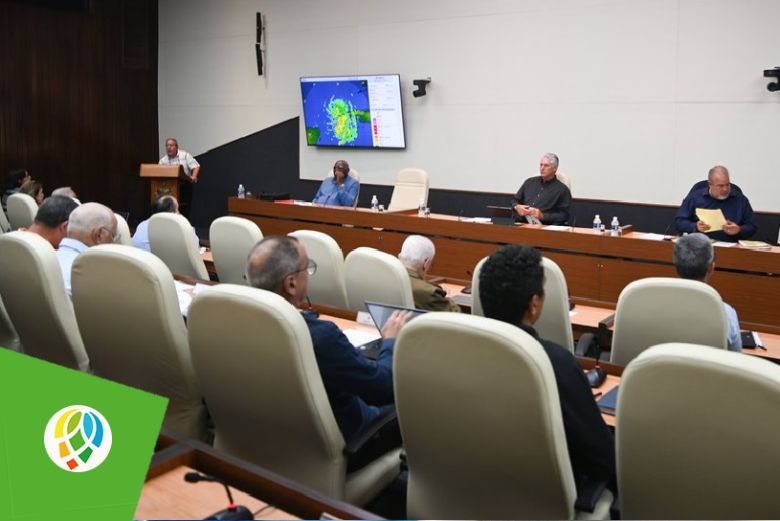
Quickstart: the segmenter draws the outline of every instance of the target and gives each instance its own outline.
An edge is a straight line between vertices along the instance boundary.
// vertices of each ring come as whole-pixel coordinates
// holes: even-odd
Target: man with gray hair
[[[446,296],[446,292],[442,287],[430,282],[426,278],[432,264],[435,254],[435,247],[432,241],[426,237],[419,235],[411,235],[404,242],[398,257],[406,268],[410,278],[414,300],[414,304],[416,308],[434,311],[445,311],[460,312],[460,307]]]
[[[318,319],[318,314],[312,311],[303,311],[302,315],[310,332],[315,356],[325,389],[338,426],[348,444],[359,438],[375,422],[394,412],[392,405],[394,401],[392,370],[392,358],[395,338],[410,316],[410,312],[393,312],[381,331],[383,340],[376,361],[370,361],[355,349],[341,330],[332,322]],[[249,254],[246,270],[247,279],[251,286],[277,293],[298,309],[307,305],[308,278],[316,272],[317,264],[310,260],[304,247],[296,238],[288,236],[268,236],[259,242]],[[396,421],[393,428],[383,429],[372,443],[371,448],[359,451],[360,457],[349,459],[348,470],[352,471],[393,448],[400,446],[400,434]]]
[[[61,268],[66,291],[69,297],[72,297],[71,284],[71,274],[72,266],[77,256],[91,246],[115,242],[117,234],[117,221],[114,212],[102,204],[92,202],[83,204],[71,212],[69,219],[67,237],[61,240],[58,250],[55,252]]]
[[[678,274],[681,278],[699,281],[706,283],[714,269],[714,249],[708,237],[700,233],[694,233],[681,237],[675,241],[673,261]],[[732,351],[741,352],[742,344],[738,317],[734,308],[727,303],[723,302],[728,324],[728,348]]]
[[[559,161],[558,156],[552,153],[548,153],[543,155],[540,161],[540,175],[528,178],[522,185],[514,197],[513,209],[516,219],[522,219],[533,224],[554,224],[559,225],[568,223],[571,203],[571,194],[569,188],[556,177]]]
[[[74,190],[69,186],[65,186],[63,187],[59,187],[52,191],[51,196],[61,196],[68,197],[74,200],[76,203],[81,204]]]

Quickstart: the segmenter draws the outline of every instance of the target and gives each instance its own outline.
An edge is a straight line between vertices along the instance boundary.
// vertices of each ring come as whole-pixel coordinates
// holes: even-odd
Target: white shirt
[[[135,233],[132,237],[132,243],[134,247],[151,252],[149,236],[149,223],[150,219],[146,219],[137,225]],[[193,226],[192,242],[193,241],[198,249],[199,246],[199,239]]]
[[[191,178],[191,171],[200,166],[191,154],[179,148],[177,156],[170,158],[167,154],[160,158],[159,164],[164,164],[168,165],[175,164],[180,164],[183,168],[184,174]]]
[[[77,256],[89,247],[78,240],[66,237],[62,239],[58,248],[55,253],[61,269],[66,293],[72,300],[71,273],[73,264]]]

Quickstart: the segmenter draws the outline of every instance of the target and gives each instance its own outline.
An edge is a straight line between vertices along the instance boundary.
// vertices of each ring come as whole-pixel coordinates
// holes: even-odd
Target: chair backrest
[[[545,278],[544,284],[545,296],[542,313],[534,326],[540,337],[546,340],[551,341],[573,352],[574,342],[570,316],[568,288],[564,274],[558,265],[548,257],[543,257],[542,262]]]
[[[73,304],[94,374],[166,397],[170,400],[163,425],[187,437],[204,439],[206,431],[206,411],[191,363],[186,328],[179,306],[172,275],[162,261],[151,253],[127,246],[113,244],[92,247],[77,257],[73,267],[72,278]],[[212,348],[220,348],[222,344],[215,344]]]
[[[626,365],[642,351],[653,345],[671,342],[693,343],[724,349],[728,347],[728,325],[722,300],[716,290],[702,282],[684,279],[659,277],[641,279],[631,283],[624,288],[619,297],[616,310],[610,361],[615,364]]]
[[[689,191],[689,195],[694,191],[707,187],[709,185],[709,181],[707,179],[696,182]],[[731,188],[737,190],[741,192],[741,190],[739,186],[735,184],[731,183]]]
[[[780,506],[774,486],[767,486],[777,477],[777,463],[780,457],[780,367],[755,357],[688,344],[667,344],[650,348],[638,356],[623,373],[617,407],[619,427],[616,431],[617,470],[623,519],[777,519],[780,515]]]
[[[336,498],[344,497],[345,468],[344,440],[338,428],[321,379],[309,331],[302,316],[280,296],[264,290],[243,286],[221,284],[194,297],[188,313],[189,336],[193,362],[216,427],[215,448],[256,464]]]
[[[6,233],[12,230],[9,222],[4,209],[0,205],[0,234]]]
[[[115,243],[124,245],[128,246],[132,246],[132,238],[127,221],[125,219],[121,214],[115,213],[115,215],[117,222],[117,234]]]
[[[348,176],[360,182],[360,176],[358,172],[354,169],[350,168]],[[357,207],[359,199],[360,189],[359,185],[355,199],[353,203],[353,208]],[[334,177],[333,169],[330,169],[327,177]]]
[[[168,267],[172,273],[206,280],[210,279],[199,249],[197,238],[189,222],[184,216],[177,214],[164,212],[155,214],[149,219],[149,236],[151,252],[160,258]]]
[[[244,278],[248,255],[252,249],[263,237],[261,230],[254,222],[243,218],[227,216],[215,219],[211,224],[209,234],[211,249],[217,274],[220,282],[227,283],[248,285],[248,281]]]
[[[9,349],[17,352],[21,351],[20,341],[17,333],[8,315],[1,297],[0,298],[0,347]]]
[[[347,296],[345,282],[345,271],[343,254],[341,248],[335,240],[325,233],[309,230],[298,230],[288,234],[299,240],[305,248],[310,259],[314,260],[318,266],[315,274],[309,277],[308,288],[308,295],[313,304],[325,305],[348,310]]]
[[[479,278],[482,267],[489,257],[484,257],[478,262],[473,270],[471,287],[472,289],[472,304],[471,315],[484,316],[483,308],[482,307],[479,292]]]
[[[421,201],[427,205],[429,189],[429,177],[425,170],[414,168],[404,168],[398,173],[389,205],[387,210],[390,211],[418,208]]]
[[[556,172],[556,177],[565,185],[566,185],[570,192],[571,192],[572,186],[571,179],[569,175],[563,172],[559,171]]]
[[[399,259],[391,255],[369,247],[360,247],[349,253],[345,260],[345,282],[349,309],[355,311],[366,311],[365,301],[371,301],[414,308],[414,302],[411,284],[408,273],[403,264]]]
[[[0,235],[0,290],[8,315],[18,334],[25,353],[63,366],[85,371],[89,370],[89,360],[83,344],[70,299],[66,294],[62,273],[51,244],[35,233],[18,231]]]
[[[397,411],[409,465],[407,516],[414,519],[510,519],[571,519],[574,513],[575,485],[569,458],[555,378],[551,363],[541,345],[528,334],[514,326],[487,318],[443,312],[418,317],[403,328],[396,342],[393,368]]]
[[[14,193],[9,196],[7,202],[8,219],[11,230],[16,230],[21,227],[29,228],[33,223],[38,210],[38,206],[34,198],[28,194],[18,193]]]

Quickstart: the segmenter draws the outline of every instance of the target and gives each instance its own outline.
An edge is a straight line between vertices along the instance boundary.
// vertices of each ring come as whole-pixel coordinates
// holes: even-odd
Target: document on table
[[[571,226],[559,225],[549,225],[544,227],[545,230],[560,231],[567,231],[571,230]]]
[[[710,209],[696,208],[696,214],[699,220],[710,226],[710,229],[704,233],[709,233],[722,230],[724,225],[726,225],[726,220],[721,209]]]
[[[186,318],[188,315],[188,310],[194,296],[202,291],[210,289],[212,286],[198,283],[194,286],[180,281],[175,280],[174,283],[175,287],[181,314]]]
[[[363,330],[353,329],[346,329],[342,331],[347,338],[354,347],[360,346],[377,339],[381,338],[380,334],[373,332],[368,332]]]

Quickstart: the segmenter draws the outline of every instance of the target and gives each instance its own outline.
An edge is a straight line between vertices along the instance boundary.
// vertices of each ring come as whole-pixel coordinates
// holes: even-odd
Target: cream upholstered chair
[[[330,236],[321,232],[309,230],[298,230],[288,234],[299,240],[305,248],[310,259],[314,260],[318,266],[315,274],[309,277],[308,290],[308,295],[311,301],[315,304],[330,306],[342,309],[348,309],[345,281],[345,271],[343,253],[337,242]]]
[[[0,298],[0,347],[9,349],[17,352],[21,351],[21,347],[18,335],[5,308],[2,298]]]
[[[571,179],[569,175],[560,171],[556,171],[556,176],[563,184],[567,186],[571,192],[572,186]]]
[[[396,342],[393,368],[397,411],[409,467],[407,517],[413,519],[572,519],[575,515],[576,488],[569,457],[555,377],[549,358],[540,344],[528,334],[515,326],[483,317],[444,312],[425,314],[404,326]],[[592,517],[607,519],[612,496],[607,490],[598,501]]]
[[[345,260],[345,280],[349,309],[355,311],[365,311],[365,301],[370,301],[413,308],[414,302],[410,279],[408,273],[400,260],[393,256],[375,249],[367,247],[360,247],[349,253]]]
[[[398,173],[389,205],[388,211],[404,210],[405,209],[418,208],[421,200],[427,205],[429,189],[429,177],[425,170],[413,168],[404,168]]]
[[[15,231],[0,236],[0,293],[9,316],[19,336],[24,353],[70,368],[89,371],[89,362],[70,300],[66,294],[61,270],[51,244],[35,233]]]
[[[210,227],[209,237],[215,266],[219,280],[223,283],[242,284],[247,285],[248,281],[244,278],[248,255],[252,249],[264,236],[255,222],[243,218],[226,216],[214,219]]]
[[[191,363],[186,327],[181,314],[172,275],[160,259],[148,252],[133,247],[111,244],[92,247],[77,257],[73,267],[72,279],[73,301],[76,314],[93,370],[97,375],[168,398],[169,402],[163,425],[186,437],[205,439],[207,414]]]
[[[482,267],[489,257],[483,257],[476,265],[473,271],[471,288],[472,292],[472,306],[471,315],[484,316],[479,293],[479,278]]]
[[[21,227],[27,228],[32,225],[38,210],[38,206],[34,198],[29,195],[20,193],[14,193],[8,197],[7,206],[9,224],[12,230],[16,230]]]
[[[172,273],[205,280],[209,279],[207,269],[200,253],[197,238],[188,220],[184,216],[177,214],[164,212],[152,215],[149,222],[149,236],[151,252],[160,258],[168,267]]]
[[[117,222],[117,234],[116,238],[115,243],[124,245],[128,246],[132,246],[132,239],[127,221],[126,221],[122,215],[115,213],[115,215]]]
[[[755,357],[688,344],[666,344],[650,348],[642,353],[629,364],[622,376],[617,406],[616,455],[622,519],[780,519],[780,505],[773,485],[780,457],[780,367]]]
[[[615,314],[614,329],[610,359],[611,363],[625,366],[642,351],[653,345],[672,342],[694,343],[727,350],[728,327],[722,300],[716,290],[703,282],[674,278],[654,277],[637,280],[627,285],[620,294]]]
[[[6,233],[12,230],[6,214],[2,207],[0,207],[0,234]]]
[[[350,168],[348,176],[354,179],[359,182],[360,178],[359,172],[354,169]],[[360,189],[360,185],[354,201],[352,207],[356,208],[359,200]],[[334,177],[333,169],[331,168],[328,173],[327,177]]]
[[[542,312],[534,327],[541,338],[555,343],[573,352],[574,343],[572,327],[569,312],[569,298],[566,280],[562,271],[556,263],[547,257],[542,257],[542,264],[545,278],[544,283],[545,298]]]
[[[191,305],[188,317],[190,343],[193,361],[216,426],[215,448],[263,467],[335,498],[359,505],[365,504],[396,476],[400,470],[399,451],[392,451],[353,473],[346,475],[345,441],[337,425],[321,379],[308,327],[300,313],[279,295],[255,288],[228,284],[222,284],[196,295]]]

